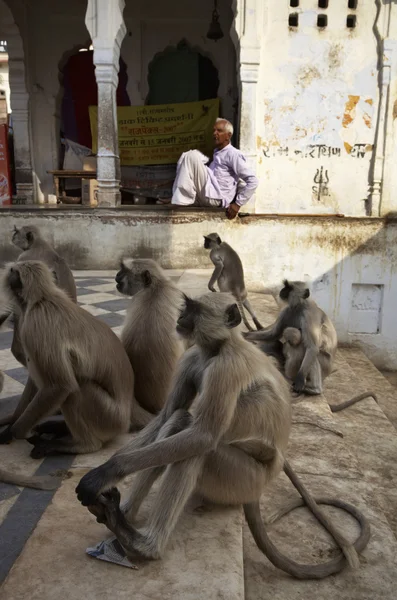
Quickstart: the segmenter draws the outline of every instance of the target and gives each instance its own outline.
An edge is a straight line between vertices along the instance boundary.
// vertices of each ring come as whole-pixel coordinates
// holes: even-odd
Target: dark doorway
[[[89,114],[89,105],[96,106],[98,101],[95,68],[93,61],[93,50],[79,52],[70,57],[62,70],[64,91],[61,112],[61,125],[62,135],[66,138],[91,149],[92,143]],[[127,106],[131,104],[126,88],[127,84],[127,68],[125,63],[120,57],[119,83],[117,90],[117,106]]]
[[[191,47],[185,40],[181,40],[176,46],[167,47],[163,52],[156,54],[149,66],[148,78],[149,92],[145,104],[167,104],[189,102],[212,99],[217,97],[219,85],[218,71],[209,58],[203,55],[197,50]]]

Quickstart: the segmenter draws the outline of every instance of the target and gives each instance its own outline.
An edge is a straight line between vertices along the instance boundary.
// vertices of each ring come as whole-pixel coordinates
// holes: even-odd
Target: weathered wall
[[[289,2],[267,2],[266,29],[262,41],[262,54],[258,94],[257,122],[258,172],[261,184],[257,195],[256,212],[276,211],[290,213],[344,213],[348,215],[365,215],[365,200],[368,195],[368,180],[374,140],[378,100],[377,44],[373,29],[376,16],[376,3],[372,0],[360,0],[356,11],[348,10],[348,0],[330,0],[328,9],[319,9],[317,1],[300,1],[300,8],[290,8]],[[346,27],[347,14],[357,15],[357,26],[353,30]],[[316,26],[319,13],[327,16],[328,24],[324,29]],[[299,23],[297,27],[289,27],[289,16],[292,12],[298,15]]]
[[[166,209],[153,212],[149,210],[53,210],[20,211],[4,209],[0,216],[0,263],[13,258],[17,253],[9,242],[13,225],[37,224],[46,236],[76,269],[116,269],[121,254],[154,257],[166,268],[209,268],[211,264],[203,245],[203,234],[216,231],[239,252],[244,264],[248,288],[259,291],[278,286],[283,278],[305,279],[311,282],[314,297],[334,320],[341,342],[359,342],[378,366],[397,369],[397,322],[395,318],[395,300],[397,296],[397,223],[379,219],[284,217],[249,217],[232,223],[218,212],[202,212],[191,211],[172,213]]]

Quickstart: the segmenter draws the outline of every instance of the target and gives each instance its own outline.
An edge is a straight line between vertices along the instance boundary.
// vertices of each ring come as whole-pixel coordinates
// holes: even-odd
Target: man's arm
[[[233,168],[236,174],[246,185],[242,187],[237,196],[235,202],[240,207],[246,204],[253,195],[257,187],[259,182],[252,169],[248,164],[246,158],[239,152],[234,159]]]

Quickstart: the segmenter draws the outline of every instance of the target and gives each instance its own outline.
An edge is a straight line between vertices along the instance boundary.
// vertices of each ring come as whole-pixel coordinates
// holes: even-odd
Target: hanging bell
[[[219,22],[219,15],[216,9],[214,9],[212,14],[212,18],[207,35],[206,37],[211,40],[214,40],[215,42],[220,39],[224,37],[224,34],[221,28],[221,26]]]

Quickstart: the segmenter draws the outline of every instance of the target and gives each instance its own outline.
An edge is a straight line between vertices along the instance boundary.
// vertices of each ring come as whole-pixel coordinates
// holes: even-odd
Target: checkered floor
[[[91,276],[85,272],[84,275],[75,274],[79,305],[90,313],[108,324],[118,336],[121,330],[129,300],[128,298],[122,296],[117,292],[114,279],[115,273],[105,272],[106,276]],[[0,398],[0,414],[8,411],[11,405],[15,404],[16,400],[22,392],[27,379],[27,372],[11,354],[10,349],[12,338],[12,325],[6,325],[0,332],[0,368],[5,374],[4,390]],[[177,283],[180,278],[180,274],[170,276]]]
[[[50,502],[54,492],[43,492],[0,483],[0,583],[6,576],[41,516]],[[74,272],[79,305],[90,313],[108,324],[118,336],[121,330],[129,300],[118,293],[115,286],[115,271],[105,271],[101,272]],[[12,324],[7,322],[0,332],[0,368],[5,374],[4,388],[0,396],[0,416],[7,414],[14,409],[27,382],[27,371],[13,356],[10,349],[13,335]],[[0,446],[0,463],[4,468],[21,470],[28,474],[45,474],[52,473],[60,469],[69,469],[75,457],[66,455],[49,457],[42,461],[33,461],[29,456],[29,450],[26,446],[26,442],[14,442],[9,446]],[[177,284],[183,272],[171,271],[169,276]]]

